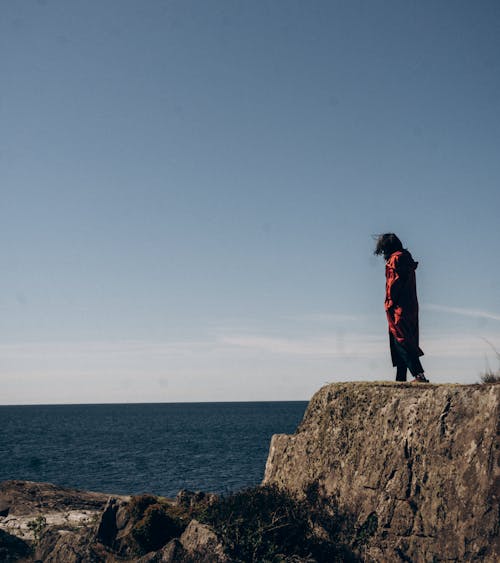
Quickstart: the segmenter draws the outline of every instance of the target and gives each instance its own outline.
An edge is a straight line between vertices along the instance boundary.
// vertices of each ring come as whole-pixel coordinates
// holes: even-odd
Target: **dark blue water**
[[[102,405],[0,406],[0,480],[13,479],[43,481],[76,488],[120,494],[134,494],[146,492],[173,497],[180,488],[226,493],[257,484],[262,480],[271,436],[276,433],[293,433],[304,414],[307,402],[207,403]]]

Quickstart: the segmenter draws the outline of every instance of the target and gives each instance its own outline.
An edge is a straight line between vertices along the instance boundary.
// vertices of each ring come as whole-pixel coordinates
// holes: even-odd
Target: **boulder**
[[[110,497],[107,502],[99,519],[96,535],[96,540],[109,547],[114,549],[118,535],[120,532],[123,538],[123,531],[126,527],[129,521],[129,515],[126,509],[128,503],[121,499],[114,497]]]
[[[201,563],[229,563],[230,559],[226,556],[223,545],[212,528],[193,519],[189,524],[183,533],[180,538],[180,542],[184,549],[190,560],[194,560]]]
[[[48,529],[42,536],[36,546],[34,560],[46,563],[96,563],[104,560],[93,552],[93,543],[89,534],[81,530],[70,531],[66,530]]]
[[[172,540],[159,551],[150,553],[137,560],[137,563],[190,563],[190,558],[186,551],[178,539],[176,538]]]
[[[139,495],[127,500],[112,497],[108,501],[100,517],[95,536],[95,540],[122,557],[136,557],[161,550],[171,540],[180,536],[187,524],[177,516],[170,513],[173,503],[152,495]]]
[[[314,484],[324,502],[353,515],[361,536],[369,529],[363,549],[365,561],[411,561],[415,563],[444,560],[456,562],[477,561],[492,563],[500,560],[499,522],[500,474],[499,416],[500,412],[500,385],[449,385],[378,383],[346,383],[327,385],[315,394],[295,435],[273,435],[263,483],[276,485],[301,496]]]

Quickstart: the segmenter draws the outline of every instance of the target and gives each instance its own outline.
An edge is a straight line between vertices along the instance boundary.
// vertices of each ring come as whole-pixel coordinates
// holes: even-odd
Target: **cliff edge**
[[[499,520],[500,472],[499,429],[500,385],[438,385],[382,383],[341,383],[326,385],[313,396],[295,435],[273,435],[263,484],[274,484],[293,493],[304,495],[310,485],[314,484],[322,500],[352,514],[358,527],[369,529],[371,538],[364,548],[364,560],[369,561],[409,561],[413,562],[456,561],[475,561],[492,562],[500,560]]]

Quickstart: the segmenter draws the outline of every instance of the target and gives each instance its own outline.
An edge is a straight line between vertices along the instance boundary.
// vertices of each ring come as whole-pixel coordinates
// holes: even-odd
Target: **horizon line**
[[[24,407],[41,406],[45,407],[74,406],[113,406],[122,405],[120,406],[131,405],[139,406],[146,405],[193,405],[208,404],[263,403],[282,403],[305,402],[309,402],[310,399],[293,399],[287,400],[281,399],[271,400],[251,400],[247,401],[243,400],[213,401],[181,401],[159,402],[111,402],[73,403],[22,403],[0,404],[0,408],[9,407]]]

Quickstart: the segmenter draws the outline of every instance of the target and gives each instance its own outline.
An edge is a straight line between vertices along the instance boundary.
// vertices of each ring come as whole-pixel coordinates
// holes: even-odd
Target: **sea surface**
[[[181,489],[227,493],[258,484],[262,480],[271,437],[274,433],[293,433],[303,416],[307,402],[259,402],[148,404],[0,406],[0,480],[15,479],[49,482],[74,488],[120,494],[136,494],[145,492],[172,497]]]

